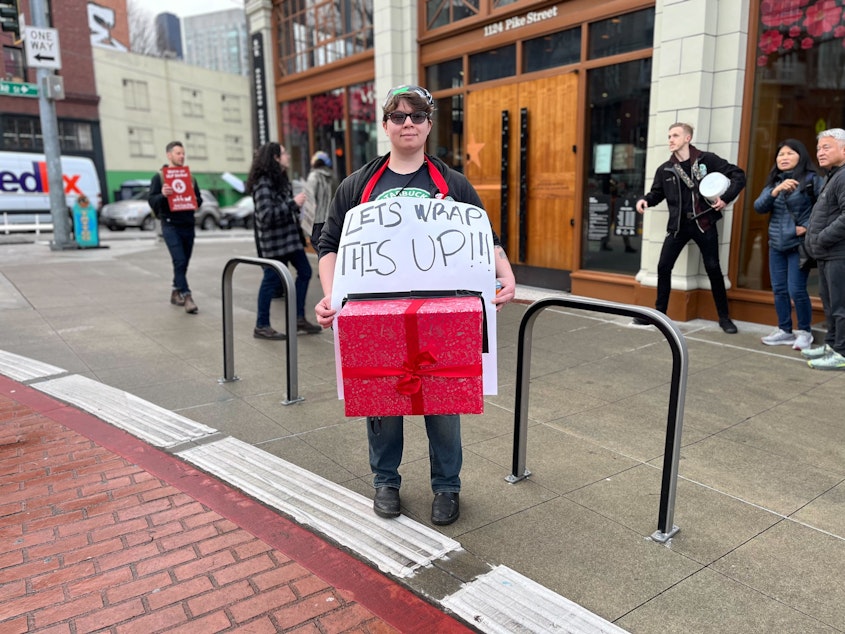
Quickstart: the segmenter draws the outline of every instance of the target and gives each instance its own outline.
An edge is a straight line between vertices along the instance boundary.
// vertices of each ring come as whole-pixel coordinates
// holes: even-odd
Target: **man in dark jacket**
[[[845,370],[845,166],[845,129],[835,128],[821,132],[818,136],[817,157],[820,167],[829,171],[816,203],[812,210],[805,240],[805,247],[809,254],[817,260],[819,276],[819,292],[827,323],[824,347],[806,349],[802,353],[811,368],[822,370]]]
[[[709,280],[721,327],[727,334],[737,333],[737,328],[730,318],[726,289],[719,261],[719,243],[716,223],[722,216],[722,210],[738,196],[746,182],[744,171],[713,153],[699,150],[691,145],[693,127],[685,123],[674,123],[669,128],[668,138],[671,157],[657,169],[651,189],[636,205],[638,213],[644,214],[646,208],[656,205],[665,199],[669,210],[667,233],[659,258],[656,309],[666,314],[670,297],[672,269],[684,248],[691,239],[699,248]],[[731,181],[726,191],[712,201],[699,194],[699,183],[706,175],[715,172],[723,174]],[[649,323],[635,318],[634,324],[643,325]]]
[[[186,275],[193,248],[195,236],[195,210],[172,212],[167,199],[174,193],[169,184],[164,185],[161,170],[152,177],[149,195],[149,203],[161,225],[162,235],[171,257],[173,269],[173,286],[170,300],[172,304],[184,307],[187,314],[197,314],[198,308],[192,297]],[[168,167],[183,167],[185,162],[185,150],[181,141],[172,141],[166,145]],[[197,208],[203,203],[196,179],[192,177],[192,182]]]
[[[400,196],[451,199],[483,208],[479,195],[463,175],[447,167],[445,163],[425,153],[425,145],[432,126],[431,117],[435,103],[429,91],[419,86],[400,86],[391,90],[383,107],[383,128],[390,141],[391,153],[372,161],[345,179],[336,193],[319,241],[319,272],[325,296],[315,308],[318,323],[325,328],[330,327],[335,317],[331,299],[334,272],[344,219],[347,211],[364,202]],[[459,494],[461,487],[462,448],[459,415],[425,415],[425,422],[429,445],[431,489],[434,493],[431,520],[434,525],[449,525],[459,518]],[[403,451],[403,416],[372,416],[367,419],[370,465],[374,475],[374,513],[388,519],[400,515],[400,493],[401,477],[398,471]],[[508,258],[494,234],[495,272],[502,287],[493,301],[498,309],[514,297],[515,279]]]

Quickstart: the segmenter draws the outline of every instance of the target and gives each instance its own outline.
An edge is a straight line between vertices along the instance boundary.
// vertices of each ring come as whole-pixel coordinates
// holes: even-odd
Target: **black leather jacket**
[[[724,174],[731,181],[728,189],[720,198],[728,204],[736,198],[745,186],[746,180],[744,170],[713,153],[699,150],[690,144],[690,160],[693,166],[693,181],[697,187],[691,191],[674,170],[674,165],[680,162],[673,156],[657,168],[651,190],[643,197],[650,208],[665,200],[669,209],[669,219],[667,223],[667,232],[675,234],[679,231],[682,205],[681,196],[693,196],[692,208],[696,210],[697,217],[695,221],[700,231],[704,232],[722,218],[722,213],[710,207],[708,202],[699,194],[697,185],[706,174],[717,172]]]

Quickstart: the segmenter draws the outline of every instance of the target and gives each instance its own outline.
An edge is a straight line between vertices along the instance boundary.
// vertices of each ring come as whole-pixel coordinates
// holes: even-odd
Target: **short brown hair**
[[[388,115],[397,109],[399,104],[400,100],[406,100],[415,111],[421,111],[430,116],[435,109],[433,98],[428,90],[422,87],[413,85],[405,85],[392,88],[389,93],[383,105],[383,121],[387,121]]]
[[[680,122],[676,122],[671,124],[668,129],[670,130],[677,127],[683,128],[686,134],[692,138],[693,134],[694,134],[694,130],[693,126],[687,123]]]

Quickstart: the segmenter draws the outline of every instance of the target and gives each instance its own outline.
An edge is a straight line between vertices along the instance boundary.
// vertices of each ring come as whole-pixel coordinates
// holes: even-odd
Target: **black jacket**
[[[693,196],[693,207],[698,215],[695,221],[700,231],[704,232],[722,218],[721,212],[711,208],[708,202],[698,193],[698,184],[705,175],[714,172],[722,173],[731,181],[727,190],[720,198],[728,204],[736,198],[745,186],[746,180],[744,170],[713,153],[699,150],[690,144],[690,156],[695,190],[690,190],[677,174],[673,166],[679,162],[674,156],[657,168],[651,190],[643,197],[651,208],[665,199],[669,210],[669,218],[666,232],[676,234],[680,228],[682,196]]]
[[[831,171],[811,212],[808,229],[805,240],[805,246],[810,255],[819,260],[845,259],[845,167],[838,167]]]

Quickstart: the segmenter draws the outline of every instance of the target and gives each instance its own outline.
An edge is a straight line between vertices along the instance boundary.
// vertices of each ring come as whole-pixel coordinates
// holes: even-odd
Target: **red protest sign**
[[[173,191],[171,195],[167,196],[168,202],[171,212],[186,211],[192,211],[197,209],[197,202],[193,186],[190,169],[186,166],[182,167],[166,167],[162,168],[162,172],[165,185],[169,185]]]

